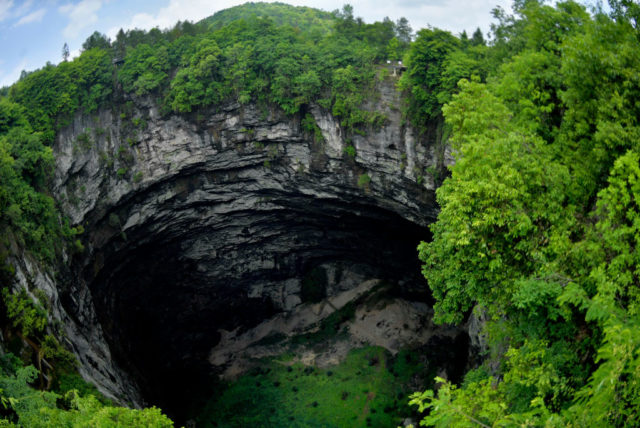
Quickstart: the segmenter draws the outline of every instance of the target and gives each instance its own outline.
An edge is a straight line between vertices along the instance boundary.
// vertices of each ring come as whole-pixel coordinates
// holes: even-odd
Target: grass
[[[263,360],[262,365],[229,384],[209,401],[197,418],[197,427],[368,427],[394,427],[401,423],[403,419],[413,414],[413,409],[408,407],[408,395],[413,391],[409,385],[417,378],[430,379],[435,375],[419,363],[419,359],[408,351],[402,352],[393,358],[384,348],[374,347],[353,349],[341,364],[324,370],[292,362],[290,355],[279,359]],[[431,386],[424,384],[424,388]]]

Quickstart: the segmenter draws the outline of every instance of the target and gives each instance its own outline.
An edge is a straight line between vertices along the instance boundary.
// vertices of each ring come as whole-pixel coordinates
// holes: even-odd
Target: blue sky
[[[56,64],[60,61],[63,44],[68,43],[72,56],[77,55],[84,40],[96,30],[113,37],[120,28],[128,29],[135,28],[149,29],[154,27],[165,28],[171,27],[179,20],[197,21],[218,11],[245,2],[232,0],[0,0],[0,87],[10,84],[17,80],[22,70],[33,70],[41,67],[48,61]],[[471,32],[478,26],[486,33],[489,29],[491,18],[490,12],[497,4],[508,10],[512,0],[296,0],[284,1],[291,4],[308,6],[330,11],[340,8],[346,3],[352,3],[356,16],[362,16],[368,23],[389,16],[393,21],[405,15],[415,31],[428,25],[449,30],[457,34],[464,30]]]

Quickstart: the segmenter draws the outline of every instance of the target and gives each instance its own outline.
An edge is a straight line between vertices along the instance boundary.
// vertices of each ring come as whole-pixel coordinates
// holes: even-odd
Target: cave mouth
[[[269,198],[269,209],[237,210],[211,222],[211,210],[217,209],[215,204],[186,204],[116,233],[112,229],[122,228],[106,220],[101,230],[97,227],[95,235],[111,235],[86,270],[98,317],[114,358],[137,383],[146,402],[159,407],[177,422],[183,421],[217,390],[217,370],[208,361],[208,353],[220,340],[220,331],[246,330],[279,313],[290,310],[300,304],[319,301],[358,279],[380,279],[394,285],[392,289],[397,295],[413,301],[431,302],[425,282],[421,277],[416,248],[420,241],[431,239],[427,228],[408,221],[392,211],[369,204],[351,201],[347,204],[338,200]],[[118,212],[121,219],[132,215],[132,208],[121,208]]]

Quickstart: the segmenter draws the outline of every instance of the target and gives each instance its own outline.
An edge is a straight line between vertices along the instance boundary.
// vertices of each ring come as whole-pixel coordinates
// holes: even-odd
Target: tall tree
[[[409,24],[408,20],[404,17],[402,17],[396,21],[396,26],[395,30],[396,32],[396,36],[400,42],[406,43],[410,43],[412,38],[413,31]]]
[[[478,27],[475,31],[472,36],[471,42],[473,46],[481,45],[485,45],[485,41],[481,29]]]
[[[67,62],[70,54],[68,44],[65,42],[62,49],[62,57],[64,62]]]
[[[110,49],[110,40],[106,35],[96,31],[86,39],[82,46],[84,51],[94,48]]]

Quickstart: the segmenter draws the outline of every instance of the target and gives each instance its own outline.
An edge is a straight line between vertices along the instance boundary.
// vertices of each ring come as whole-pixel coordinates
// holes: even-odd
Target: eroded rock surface
[[[290,362],[299,361],[306,365],[324,368],[341,363],[352,349],[368,346],[378,346],[386,349],[394,355],[401,350],[421,348],[435,337],[453,342],[461,336],[466,336],[466,332],[454,326],[436,326],[432,324],[433,309],[428,304],[393,296],[395,284],[391,284],[375,279],[370,279],[351,289],[337,293],[317,303],[302,304],[292,310],[278,314],[247,330],[223,331],[221,341],[210,351],[209,360],[215,367],[219,367],[222,378],[230,380],[252,368],[260,358],[275,357],[285,353],[297,355]],[[333,337],[326,337],[326,330],[333,331]],[[459,356],[464,361],[467,356]],[[434,354],[442,352],[438,349]]]
[[[391,79],[380,83],[378,94],[366,107],[383,112],[388,119],[385,125],[362,134],[347,135],[337,119],[315,104],[299,115],[289,117],[267,106],[232,104],[186,116],[162,115],[152,99],[135,99],[93,115],[78,115],[70,126],[59,134],[55,147],[56,166],[54,190],[65,214],[76,224],[85,225],[84,252],[74,256],[59,288],[60,302],[74,324],[70,338],[85,367],[85,374],[110,396],[140,404],[140,394],[155,404],[176,403],[167,390],[179,391],[211,369],[210,356],[227,331],[242,334],[269,319],[293,313],[312,300],[340,295],[373,277],[398,284],[399,295],[411,303],[424,287],[415,249],[420,240],[429,238],[426,226],[437,216],[434,179],[428,172],[441,168],[445,153],[435,144],[416,135],[400,116],[400,98]],[[107,350],[112,358],[110,365],[91,364],[88,356]],[[304,116],[312,117],[319,132],[302,125]],[[344,152],[348,144],[355,146],[355,158]],[[368,338],[366,328],[356,322],[353,327]],[[319,265],[325,274],[318,279]]]

